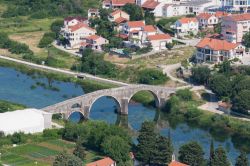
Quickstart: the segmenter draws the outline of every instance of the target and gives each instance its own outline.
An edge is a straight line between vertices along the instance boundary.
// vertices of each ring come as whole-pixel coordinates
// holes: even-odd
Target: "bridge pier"
[[[120,114],[123,115],[128,115],[128,109],[129,99],[128,98],[125,98],[121,99],[121,104],[120,108],[121,106],[121,110]]]

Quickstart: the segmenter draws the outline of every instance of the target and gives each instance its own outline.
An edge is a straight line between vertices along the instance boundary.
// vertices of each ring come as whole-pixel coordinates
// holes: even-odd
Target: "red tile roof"
[[[99,160],[85,165],[88,166],[110,166],[110,165],[115,163],[116,162],[111,159],[111,158],[107,157],[106,158]]]
[[[242,14],[235,14],[228,16],[227,16],[223,18],[224,20],[237,21],[243,21],[250,20],[250,13],[246,13]]]
[[[168,34],[158,34],[154,35],[150,35],[148,36],[148,40],[152,41],[153,40],[164,40],[171,39],[171,36]]]
[[[173,161],[167,166],[188,166],[188,165],[175,161]]]
[[[228,13],[221,11],[216,11],[215,16],[219,18],[223,17],[224,16],[228,16]]]
[[[128,3],[134,4],[135,2],[135,0],[112,0],[112,6],[123,6],[127,4]]]
[[[115,36],[123,39],[128,39],[128,35],[122,34],[118,34]]]
[[[114,20],[117,24],[121,24],[120,23],[128,21],[126,18],[120,17]]]
[[[99,12],[99,9],[93,8],[91,8],[87,11],[90,12],[95,13]]]
[[[211,38],[205,38],[201,40],[196,46],[196,47],[201,48],[203,48],[207,46],[211,48],[212,50],[221,51],[228,51],[233,49],[237,47],[238,45],[238,44],[227,42],[229,41],[219,39]]]
[[[92,35],[85,38],[91,40],[96,40],[100,38],[100,36],[96,35]]]
[[[88,29],[92,31],[94,31],[96,30],[90,27],[86,24],[82,23],[79,23],[73,26],[69,26],[69,30],[70,28],[72,32],[73,32],[79,29],[84,28]]]
[[[112,15],[113,16],[117,14],[122,12],[127,13],[119,9],[118,9],[116,10],[109,15]]]
[[[189,17],[191,18],[187,17],[185,17],[178,20],[178,21],[182,23],[183,24],[191,22],[198,22],[198,20],[194,17]]]
[[[196,17],[199,18],[200,18],[208,20],[212,15],[213,14],[205,13],[201,13]]]
[[[130,21],[126,23],[129,25],[127,26],[132,27],[144,27],[145,25],[144,21]]]
[[[67,17],[63,20],[66,21],[70,21],[74,19],[78,20],[78,21],[82,22],[87,20],[88,19],[80,16],[76,16],[72,17],[74,16],[70,16],[68,17]]]
[[[146,1],[142,4],[143,9],[144,8],[151,9],[155,9],[157,5],[158,6],[160,3],[154,0],[148,0]]]
[[[143,30],[147,32],[156,32],[156,28],[152,25],[147,25],[143,27]]]

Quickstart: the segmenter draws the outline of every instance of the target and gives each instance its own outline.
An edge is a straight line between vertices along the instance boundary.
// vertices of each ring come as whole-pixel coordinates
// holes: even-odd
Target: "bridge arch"
[[[160,99],[157,94],[153,91],[149,89],[141,89],[143,90],[138,90],[134,92],[130,95],[128,99],[128,104],[134,96],[139,93],[145,91],[145,92],[149,92],[153,95],[155,103],[155,105],[157,108],[160,107]]]
[[[79,108],[82,108],[81,104],[77,103],[74,104],[70,107],[73,109]]]
[[[67,115],[66,119],[70,120],[71,116],[72,118],[79,118],[79,119],[78,123],[79,122],[80,122],[86,119],[86,117],[85,117],[83,112],[79,111],[73,111],[71,112]],[[79,116],[80,117],[75,116],[75,117],[72,117],[74,114],[76,115],[77,113]],[[74,122],[74,120],[78,120],[78,119],[72,119]]]
[[[115,101],[117,107],[117,111],[116,109],[117,113],[120,113],[121,111],[121,102],[119,101],[120,100],[115,97],[110,95],[102,95],[97,97],[90,103],[88,116],[90,115],[91,108],[93,108],[93,106],[97,100],[102,99],[100,98],[107,97],[113,99],[113,101]]]

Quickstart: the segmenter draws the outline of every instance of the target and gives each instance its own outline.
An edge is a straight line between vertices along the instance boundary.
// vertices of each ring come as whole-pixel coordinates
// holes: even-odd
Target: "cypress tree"
[[[171,142],[172,141],[167,138],[162,136],[159,136],[156,141],[155,149],[154,150],[152,156],[151,164],[155,166],[166,166],[168,162],[169,164],[171,161],[171,157],[173,152],[173,148]]]
[[[139,132],[138,141],[137,149],[136,153],[136,157],[138,161],[142,162],[143,165],[150,164],[152,159],[152,156],[153,152],[155,149],[156,140],[157,136],[154,130],[154,123],[152,122],[144,122]]]
[[[221,165],[226,166],[230,166],[230,164],[227,158],[226,152],[225,151],[223,147],[219,146],[215,151],[214,155],[214,159],[212,161],[211,166],[223,166]]]
[[[249,162],[247,156],[245,152],[241,152],[241,153],[238,157],[236,161],[236,162],[235,166],[249,166]]]

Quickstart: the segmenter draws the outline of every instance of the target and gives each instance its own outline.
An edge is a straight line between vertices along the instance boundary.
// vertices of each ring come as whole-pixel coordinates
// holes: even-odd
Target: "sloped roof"
[[[198,22],[198,20],[194,17],[189,17],[191,18],[187,17],[184,17],[180,19],[179,20],[177,20],[183,24],[185,24],[191,22]]]
[[[73,26],[69,26],[69,29],[73,32],[82,28],[84,28],[88,29],[92,31],[96,31],[96,30],[90,27],[86,24],[83,23],[79,23]]]
[[[228,13],[221,11],[216,11],[215,14],[216,17],[220,18],[224,16],[228,16]]]
[[[114,162],[111,158],[107,157],[106,158],[99,160],[85,165],[88,166],[109,166],[113,164]]]
[[[92,35],[85,38],[91,40],[96,40],[102,37],[97,35],[96,35]]]
[[[111,1],[113,6],[123,6],[127,4],[127,3],[131,3],[131,4],[135,3],[135,0],[113,0]]]
[[[158,1],[152,0],[148,0],[146,1],[142,4],[143,9],[144,8],[151,9],[155,9],[157,5],[158,6],[160,3]]]
[[[243,21],[250,20],[250,13],[245,13],[243,14],[235,14],[227,16],[223,18],[224,20],[237,21]]]
[[[114,20],[117,24],[121,24],[120,23],[128,21],[126,18],[120,17]]]
[[[221,51],[228,51],[233,49],[237,47],[240,44],[231,43],[225,40],[218,39],[212,38],[205,38],[201,40],[196,46],[196,47],[201,48],[208,47],[212,49],[212,50]]]
[[[130,21],[126,23],[129,25],[127,26],[132,27],[144,27],[145,25],[144,21]]]
[[[173,161],[167,166],[189,166],[187,165],[177,161]]]
[[[127,15],[127,13],[119,9],[116,10],[109,15],[112,15],[113,16],[119,13],[126,13]]]
[[[74,19],[78,20],[78,21],[82,22],[87,20],[87,18],[79,16],[71,16],[67,17],[63,20],[68,21],[70,21]]]
[[[206,19],[206,20],[210,18],[210,17],[214,15],[207,13],[201,13],[196,17],[199,18]]]
[[[152,41],[155,40],[164,40],[171,39],[171,36],[168,34],[158,34],[154,35],[150,35],[148,36],[148,40]]]
[[[143,30],[147,32],[156,32],[156,28],[152,25],[147,25],[143,27]]]

